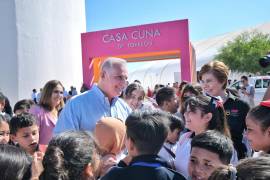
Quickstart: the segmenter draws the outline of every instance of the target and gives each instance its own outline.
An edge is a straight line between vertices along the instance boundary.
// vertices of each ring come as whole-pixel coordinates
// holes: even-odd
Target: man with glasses
[[[101,67],[100,78],[97,84],[94,84],[90,90],[72,99],[68,102],[64,108],[61,113],[58,121],[54,130],[54,133],[57,134],[67,130],[80,130],[93,131],[97,122],[103,117],[114,117],[124,121],[128,115],[132,111],[128,106],[122,99],[118,98],[121,94],[127,84],[128,73],[127,68],[126,61],[120,58],[108,57],[104,62]]]

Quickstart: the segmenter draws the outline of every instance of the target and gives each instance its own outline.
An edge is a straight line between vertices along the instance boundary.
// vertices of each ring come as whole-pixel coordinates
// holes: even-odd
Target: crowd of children
[[[179,180],[184,179],[205,180],[270,179],[270,101],[263,101],[258,105],[250,109],[247,103],[240,100],[233,91],[227,89],[228,69],[223,62],[213,61],[203,66],[198,75],[202,86],[185,83],[180,89],[173,87],[159,86],[152,97],[147,97],[139,81],[128,85],[122,97],[131,108],[133,112],[124,120],[111,117],[103,117],[97,123],[93,132],[81,131],[67,131],[54,135],[53,130],[64,105],[63,93],[64,88],[60,81],[53,80],[46,83],[44,87],[38,104],[31,100],[26,99],[18,101],[14,107],[14,115],[10,116],[4,111],[5,101],[4,95],[0,92],[0,179],[9,180],[41,179],[48,180],[98,179],[105,180],[139,180]],[[250,148],[252,153],[247,153]],[[244,143],[245,139],[249,143]]]

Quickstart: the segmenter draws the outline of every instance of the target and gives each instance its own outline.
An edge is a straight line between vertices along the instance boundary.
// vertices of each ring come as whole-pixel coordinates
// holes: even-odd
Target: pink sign
[[[107,30],[92,32],[84,33],[81,35],[82,43],[82,51],[83,73],[83,79],[85,84],[89,85],[91,81],[93,74],[93,66],[88,67],[91,63],[92,59],[98,57],[115,56],[132,54],[156,52],[171,51],[179,50],[180,54],[181,74],[182,80],[191,81],[191,66],[189,42],[188,20],[187,19],[181,20],[159,23],[135,26],[130,27]]]

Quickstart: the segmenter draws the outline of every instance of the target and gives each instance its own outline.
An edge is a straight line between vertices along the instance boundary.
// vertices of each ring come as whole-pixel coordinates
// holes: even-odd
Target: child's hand
[[[44,155],[45,154],[39,151],[37,152],[35,152],[33,156],[32,166],[31,167],[32,175],[31,180],[36,180],[36,179],[38,180],[39,178],[39,177],[43,171],[44,169],[42,163],[43,157]]]
[[[39,144],[39,150],[44,153],[45,153],[48,146],[49,145]]]
[[[132,159],[132,157],[129,153],[124,159],[121,160],[124,161],[127,166],[129,165]]]
[[[107,173],[107,172],[111,167],[116,165],[117,163],[115,155],[111,154],[108,154],[106,155],[101,158],[100,167],[100,175],[101,177]]]

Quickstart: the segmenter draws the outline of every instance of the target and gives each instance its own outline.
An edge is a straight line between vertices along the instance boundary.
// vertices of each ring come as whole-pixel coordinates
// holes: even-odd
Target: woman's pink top
[[[53,117],[50,112],[39,106],[33,106],[29,111],[29,113],[34,114],[32,115],[36,116],[37,124],[39,127],[39,144],[46,145],[48,145],[49,142],[52,138],[53,134],[53,130],[56,124],[58,118]]]

